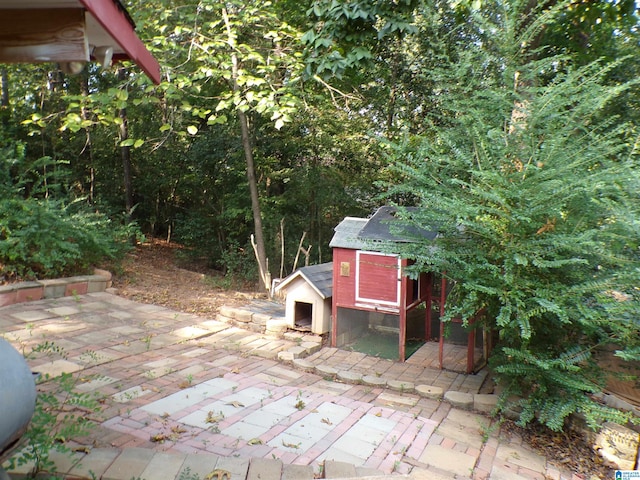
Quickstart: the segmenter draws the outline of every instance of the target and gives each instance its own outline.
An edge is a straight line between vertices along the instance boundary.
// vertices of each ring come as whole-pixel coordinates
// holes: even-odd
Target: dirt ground
[[[182,246],[151,238],[129,254],[120,271],[114,272],[113,286],[118,289],[118,294],[136,301],[160,305],[183,312],[192,313],[213,318],[221,305],[239,306],[247,303],[255,298],[266,298],[266,294],[261,294],[254,289],[246,286],[229,290],[223,289],[224,279],[221,273],[207,268],[193,261],[189,262],[184,259]],[[587,480],[598,478],[603,479],[613,478],[613,470],[603,465],[601,458],[573,432],[553,433],[539,426],[524,430],[507,421],[502,426],[502,430],[505,435],[515,435],[522,438],[530,445],[562,468],[578,473]]]
[[[246,285],[230,290],[224,290],[225,279],[220,272],[207,268],[200,264],[185,259],[184,248],[177,244],[155,239],[151,239],[137,246],[127,257],[120,269],[114,272],[113,285],[121,296],[140,302],[160,305],[179,311],[213,317],[221,305],[237,306],[248,303],[252,298],[267,297]]]

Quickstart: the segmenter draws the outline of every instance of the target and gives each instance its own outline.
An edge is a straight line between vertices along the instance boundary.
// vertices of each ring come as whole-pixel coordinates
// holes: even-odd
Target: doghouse
[[[276,288],[276,294],[286,298],[285,316],[291,329],[311,332],[315,334],[324,334],[329,332],[330,326],[333,275],[332,274],[332,262],[300,268],[283,280]]]

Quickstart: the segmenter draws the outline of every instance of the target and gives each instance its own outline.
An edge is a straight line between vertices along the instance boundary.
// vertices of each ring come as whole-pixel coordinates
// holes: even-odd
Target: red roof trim
[[[81,3],[124,50],[132,61],[136,63],[147,75],[155,84],[159,84],[161,80],[160,66],[157,61],[146,48],[142,42],[137,36],[127,16],[118,7],[113,0],[80,0]]]

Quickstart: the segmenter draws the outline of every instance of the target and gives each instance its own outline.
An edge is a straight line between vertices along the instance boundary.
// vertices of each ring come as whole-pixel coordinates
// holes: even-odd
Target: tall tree
[[[180,13],[182,24],[174,29],[175,39],[185,44],[189,50],[189,57],[180,69],[191,68],[194,74],[181,76],[185,91],[199,96],[210,95],[212,103],[207,108],[197,109],[202,121],[188,126],[189,133],[194,135],[202,128],[230,121],[224,111],[232,111],[237,120],[246,163],[246,170],[251,200],[258,261],[261,273],[260,281],[263,287],[269,288],[268,273],[258,178],[254,161],[254,136],[258,133],[255,128],[259,117],[271,120],[274,128],[279,129],[292,120],[291,116],[298,106],[297,94],[302,66],[298,49],[299,33],[278,16],[272,2],[248,5],[244,2],[232,1],[205,0],[189,6],[183,5]]]

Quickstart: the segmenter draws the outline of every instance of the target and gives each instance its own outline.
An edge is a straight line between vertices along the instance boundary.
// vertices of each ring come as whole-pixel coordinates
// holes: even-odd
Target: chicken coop
[[[448,286],[444,277],[434,272],[423,272],[410,278],[405,272],[412,262],[399,254],[401,244],[419,239],[427,242],[436,239],[437,232],[406,226],[397,221],[395,207],[380,207],[370,218],[345,217],[337,226],[330,244],[333,252],[333,291],[331,321],[331,346],[342,348],[369,336],[376,349],[393,338],[396,360],[403,361],[423,347],[429,349],[429,353],[422,353],[422,357],[443,368],[449,359],[460,357],[461,370],[472,372],[485,357],[484,336],[455,322],[445,327],[440,321],[440,313],[444,311]]]

